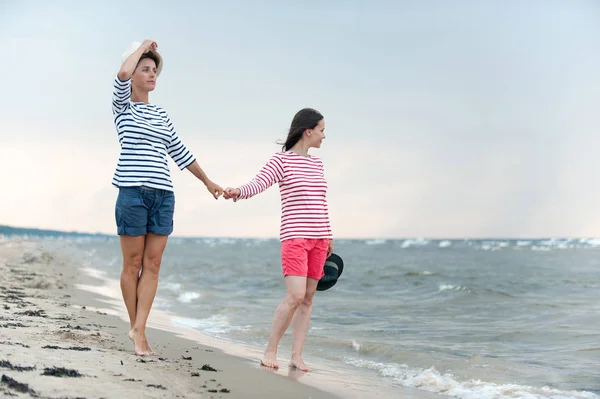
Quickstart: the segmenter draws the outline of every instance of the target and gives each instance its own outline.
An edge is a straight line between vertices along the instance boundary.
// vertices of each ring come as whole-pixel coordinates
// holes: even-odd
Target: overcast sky
[[[251,179],[278,147],[294,114],[306,105],[324,113],[327,137],[321,149],[312,152],[325,161],[332,225],[336,237],[513,237],[600,236],[600,4],[596,1],[365,1],[351,0],[259,1],[20,1],[0,0],[0,68],[3,94],[0,98],[0,185],[0,224],[116,234],[114,207],[117,191],[110,183],[120,152],[111,113],[111,87],[123,53],[133,40],[156,39],[165,64],[151,101],[167,109],[180,136],[212,179],[223,186],[236,186]],[[175,235],[278,237],[280,212],[279,192],[276,186],[251,200],[234,203],[214,199],[188,171],[180,171],[170,162],[176,193]]]

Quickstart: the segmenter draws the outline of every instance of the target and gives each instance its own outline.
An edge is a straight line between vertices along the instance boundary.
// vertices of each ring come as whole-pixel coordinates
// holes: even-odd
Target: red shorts
[[[324,265],[327,257],[327,253],[329,246],[329,239],[317,239],[295,238],[282,241],[281,252],[283,275],[301,276],[319,280],[324,274]]]

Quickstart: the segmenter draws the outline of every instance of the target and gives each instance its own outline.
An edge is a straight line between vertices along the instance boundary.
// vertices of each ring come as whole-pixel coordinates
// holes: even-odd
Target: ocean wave
[[[439,284],[438,288],[438,292],[453,291],[461,291],[470,292],[472,291],[468,288],[464,286],[459,285],[457,286],[450,284]]]
[[[539,399],[597,399],[600,397],[592,392],[582,391],[564,391],[551,388],[546,386],[542,387],[536,387],[513,384],[503,384],[473,379],[466,381],[459,381],[450,373],[441,373],[434,368],[411,368],[406,365],[383,363],[349,357],[344,359],[344,363],[360,368],[374,370],[385,377],[392,378],[395,383],[404,387],[413,388],[446,395],[463,399],[511,399],[516,398]]]
[[[424,271],[421,272],[417,271],[411,271],[406,273],[403,275],[407,277],[422,276],[428,277],[433,276],[437,276],[440,274],[436,272]]]
[[[183,292],[178,296],[177,300],[182,303],[189,303],[196,299],[200,298],[201,294],[197,292],[191,291],[189,292]]]
[[[425,248],[430,247],[456,250],[463,249],[473,249],[487,251],[515,250],[522,251],[544,251],[600,248],[600,239],[596,238],[551,238],[547,239],[530,239],[526,240],[520,239],[441,239],[434,240],[418,239],[392,240],[387,241],[392,242],[401,249]]]
[[[463,292],[476,295],[485,297],[490,296],[500,296],[510,298],[515,298],[515,296],[509,293],[502,291],[481,287],[473,287],[462,285],[458,285],[447,283],[439,283],[437,293],[446,292]]]
[[[428,240],[421,238],[417,238],[413,239],[408,239],[404,240],[400,246],[402,247],[400,248],[420,247],[428,245],[430,242],[430,240]]]
[[[374,246],[380,246],[384,245],[409,250],[423,248],[431,248],[449,250],[472,249],[488,251],[513,250],[524,251],[549,251],[600,248],[600,238],[589,237],[585,238],[533,238],[479,239],[473,238],[451,239],[444,238],[436,239],[416,238],[399,239],[390,238],[358,239],[336,239],[338,247],[359,245]],[[25,229],[25,232],[5,232],[0,235],[1,241],[32,239],[82,244],[100,242],[118,242],[118,237],[107,235],[91,235],[84,233],[75,233],[44,231]],[[278,238],[251,238],[235,237],[231,238],[221,237],[174,237],[170,238],[170,245],[177,246],[192,244],[210,247],[229,247],[235,245],[249,247],[278,244]]]
[[[374,239],[370,240],[366,240],[364,243],[367,245],[382,245],[386,243],[386,240],[382,239]]]
[[[180,292],[182,287],[183,286],[179,283],[176,283],[168,282],[162,284],[161,288],[172,292]]]
[[[200,319],[177,317],[173,319],[174,323],[194,328],[203,332],[208,335],[217,336],[234,331],[243,331],[252,327],[250,326],[236,326],[232,325],[227,317],[223,315],[214,315],[204,319]]]

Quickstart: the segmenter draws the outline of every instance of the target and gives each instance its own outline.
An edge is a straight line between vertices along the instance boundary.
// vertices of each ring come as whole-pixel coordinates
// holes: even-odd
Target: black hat
[[[323,291],[327,290],[332,287],[336,284],[338,279],[341,275],[343,271],[343,262],[342,258],[337,255],[332,253],[326,261],[324,267],[324,275],[319,281],[317,287],[317,291]]]

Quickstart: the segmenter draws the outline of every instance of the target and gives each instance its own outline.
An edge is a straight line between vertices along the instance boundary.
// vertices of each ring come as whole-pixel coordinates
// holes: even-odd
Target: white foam
[[[592,247],[596,247],[600,246],[600,238],[583,238],[579,240],[579,243]]]
[[[191,291],[193,292],[184,292],[180,294],[177,300],[183,303],[189,303],[196,299],[200,298],[201,297],[200,293],[195,292]]]
[[[457,286],[450,284],[440,284],[438,290],[439,292],[450,291],[454,291],[469,290],[465,287],[463,286]]]
[[[404,240],[401,246],[401,248],[407,248],[415,246],[424,246],[428,244],[429,242],[428,240],[421,238],[417,238],[413,239],[408,239]]]
[[[161,288],[162,288],[166,290],[174,292],[178,292],[181,291],[181,284],[179,283],[164,283]]]
[[[222,315],[214,315],[205,319],[198,319],[174,317],[172,322],[199,330],[209,335],[215,335],[224,334],[233,331],[242,331],[251,327],[249,326],[242,327],[238,326],[232,326],[226,316]]]
[[[106,272],[101,270],[90,267],[82,267],[81,270],[90,277],[102,279],[106,277]]]
[[[560,250],[579,249],[596,248],[600,246],[600,238],[582,238],[578,239],[566,238],[552,238],[540,240],[519,240],[512,242],[493,240],[486,240],[482,241],[476,240],[464,240],[467,245],[481,250],[492,251],[503,249],[513,249],[524,250],[529,249],[533,251],[543,251]]]
[[[343,362],[357,367],[375,370],[383,376],[393,378],[395,383],[404,387],[414,388],[464,399],[511,399],[515,398],[532,399],[598,399],[598,395],[591,392],[581,391],[563,391],[546,387],[541,388],[514,384],[499,384],[473,379],[466,381],[459,381],[450,373],[441,374],[434,367],[425,369],[410,368],[406,365],[380,363],[356,358],[346,358]]]

